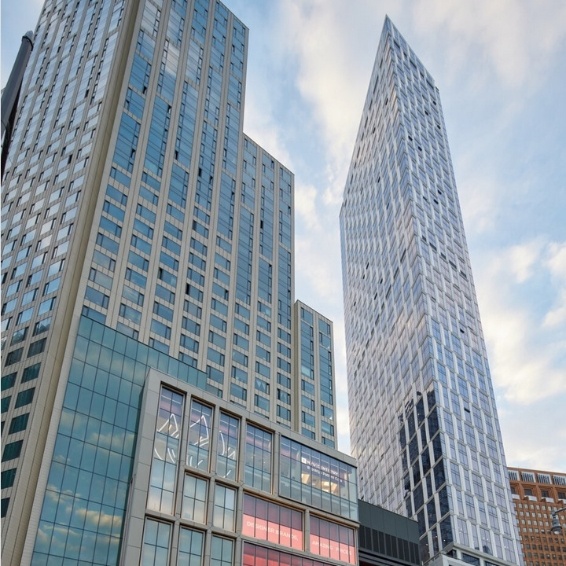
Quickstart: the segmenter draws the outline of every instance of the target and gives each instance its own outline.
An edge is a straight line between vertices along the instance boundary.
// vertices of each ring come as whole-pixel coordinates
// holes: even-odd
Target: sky
[[[562,0],[288,0],[225,0],[225,4],[249,29],[248,61],[244,131],[295,174],[295,198],[296,296],[333,321],[336,357],[339,449],[349,452],[346,370],[339,222],[342,194],[385,14],[389,16],[434,78],[440,93],[459,193],[508,466],[566,473],[566,208],[566,3]],[[43,3],[39,0],[2,0],[1,44],[2,82],[4,86],[23,34],[34,29]]]

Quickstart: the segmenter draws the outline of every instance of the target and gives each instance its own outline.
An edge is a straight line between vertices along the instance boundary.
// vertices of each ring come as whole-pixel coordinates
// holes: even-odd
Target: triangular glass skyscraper
[[[352,450],[358,461],[360,494],[365,500],[417,519],[421,536],[421,554],[426,563],[447,564],[466,563],[484,565],[522,563],[493,390],[439,94],[432,77],[388,18],[386,17],[346,184],[341,213],[342,252]]]

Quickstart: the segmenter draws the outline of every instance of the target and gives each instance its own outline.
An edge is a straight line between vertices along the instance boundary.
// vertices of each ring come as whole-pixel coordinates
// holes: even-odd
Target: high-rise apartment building
[[[520,564],[522,560],[493,391],[439,95],[431,76],[387,17],[382,34],[344,192],[341,220],[343,274],[352,452],[358,463],[361,499],[418,520],[422,560],[432,564]]]
[[[357,490],[354,460],[336,451],[332,325],[328,320],[294,298],[293,174],[242,132],[248,30],[223,4],[214,0],[103,0],[96,2],[46,0],[35,34],[35,46],[26,72],[3,183],[2,206],[2,559],[6,564],[137,563],[196,563],[253,565],[266,559],[321,564],[356,561]]]
[[[512,495],[518,521],[519,532],[526,566],[563,566],[566,562],[566,526],[561,533],[552,533],[552,513],[562,510],[557,516],[560,524],[566,524],[566,474],[560,473],[536,470],[515,468],[509,468],[508,472]]]

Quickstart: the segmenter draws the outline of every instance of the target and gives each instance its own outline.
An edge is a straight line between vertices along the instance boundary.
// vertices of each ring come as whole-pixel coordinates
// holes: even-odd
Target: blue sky
[[[421,0],[225,0],[226,5],[250,28],[244,131],[295,172],[296,238],[296,296],[334,321],[339,417],[339,448],[349,452],[339,227],[338,218],[344,184],[384,18],[387,13],[434,77],[440,91],[458,187],[508,464],[566,473],[566,219],[566,3],[562,0]],[[35,27],[42,3],[38,0],[2,0],[2,86],[13,61],[23,33]]]

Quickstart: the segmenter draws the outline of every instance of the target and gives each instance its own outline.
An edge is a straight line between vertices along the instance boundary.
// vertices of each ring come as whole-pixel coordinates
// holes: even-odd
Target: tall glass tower
[[[341,220],[342,252],[352,453],[358,460],[360,494],[365,500],[419,520],[422,559],[435,564],[506,564],[520,564],[522,560],[507,477],[504,453],[456,187],[438,90],[435,82],[390,20],[386,17],[344,192]]]
[[[260,563],[268,553],[261,542],[269,532],[272,559],[318,555],[322,562],[355,561],[356,475],[353,459],[336,451],[332,323],[294,298],[293,174],[242,132],[248,29],[221,3],[214,0],[46,0],[35,33],[35,45],[25,75],[3,183],[2,206],[2,561],[8,564],[87,563],[98,564],[135,563],[168,564],[210,557],[211,564]]]

